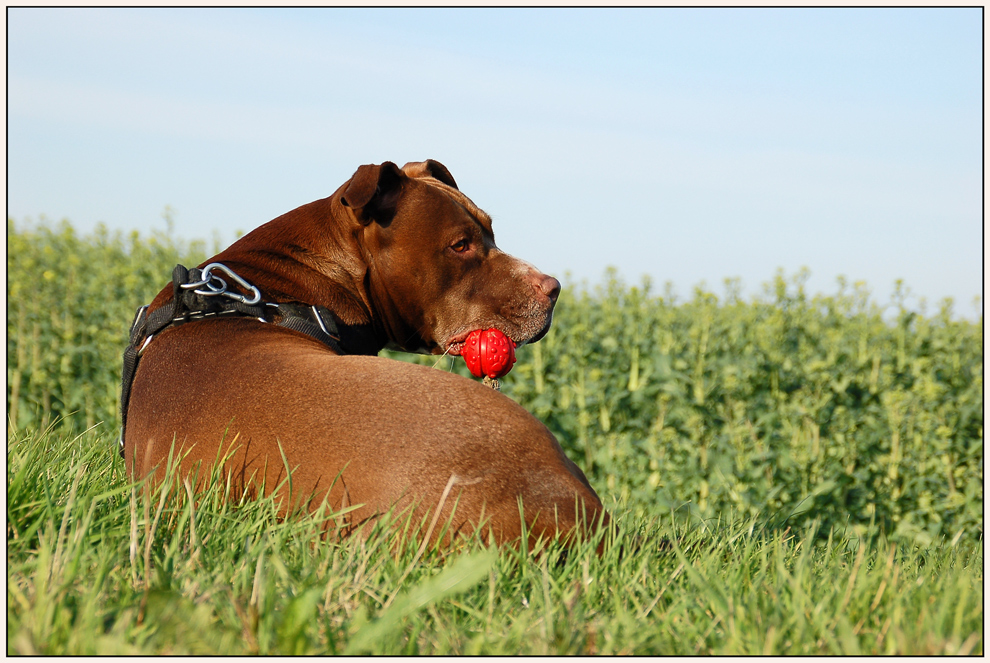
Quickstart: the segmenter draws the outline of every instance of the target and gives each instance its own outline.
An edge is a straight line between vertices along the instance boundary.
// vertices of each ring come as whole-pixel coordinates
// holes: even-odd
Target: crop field
[[[945,301],[932,313],[907,311],[901,283],[881,308],[863,284],[840,281],[831,296],[805,293],[806,273],[776,275],[758,298],[742,299],[738,282],[727,281],[719,294],[697,287],[685,298],[645,282],[629,286],[610,272],[594,287],[565,286],[548,337],[523,349],[502,390],[553,429],[568,455],[583,468],[617,522],[616,540],[599,558],[591,541],[565,555],[553,541],[534,551],[487,548],[484,541],[465,540],[456,551],[425,549],[387,527],[342,542],[321,538],[321,513],[278,519],[272,500],[230,503],[220,482],[195,499],[180,476],[158,488],[128,482],[116,448],[121,353],[135,309],[165,285],[175,264],[196,265],[217,249],[162,233],[122,235],[101,230],[82,238],[67,224],[28,227],[8,220],[7,307],[7,646],[9,654],[983,654],[983,322],[959,319]],[[467,375],[460,359],[390,355]]]

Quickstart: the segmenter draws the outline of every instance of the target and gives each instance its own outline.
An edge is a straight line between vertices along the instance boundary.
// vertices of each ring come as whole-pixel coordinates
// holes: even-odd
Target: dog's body
[[[135,373],[126,410],[125,461],[138,479],[158,468],[159,479],[174,442],[185,472],[200,464],[200,478],[230,448],[223,467],[237,492],[281,487],[291,502],[303,501],[314,509],[326,496],[332,509],[350,508],[348,530],[393,508],[411,508],[415,523],[437,510],[442,523],[452,516],[450,533],[489,530],[498,543],[518,539],[521,531],[520,499],[531,538],[572,533],[609,518],[584,475],[564,454],[548,429],[512,400],[476,382],[437,370],[373,356],[384,347],[437,354],[459,354],[466,335],[474,329],[497,328],[519,344],[540,339],[547,332],[560,283],[496,249],[489,218],[459,191],[443,165],[428,161],[405,165],[363,166],[331,197],[305,205],[253,231],[214,258],[260,289],[265,302],[324,306],[334,314],[343,351],[363,354],[341,356],[306,334],[248,317],[196,321],[165,329],[147,344]],[[168,304],[174,290],[170,285],[150,305],[151,312]],[[290,496],[285,466],[292,470]]]

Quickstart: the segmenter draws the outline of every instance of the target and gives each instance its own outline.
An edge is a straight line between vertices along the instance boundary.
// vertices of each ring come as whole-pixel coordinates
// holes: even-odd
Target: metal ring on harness
[[[261,300],[261,294],[259,289],[246,281],[222,263],[209,263],[201,272],[201,280],[196,282],[180,284],[182,289],[193,289],[196,294],[207,296],[223,295],[229,298],[249,306],[257,305]],[[213,269],[221,269],[241,287],[251,293],[252,297],[250,299],[243,295],[227,291],[227,284],[221,277],[210,274]],[[204,285],[208,290],[200,290]]]

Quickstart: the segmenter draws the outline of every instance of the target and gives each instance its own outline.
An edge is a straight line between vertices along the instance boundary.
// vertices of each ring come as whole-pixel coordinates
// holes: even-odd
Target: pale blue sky
[[[886,303],[899,277],[934,310],[941,297],[954,296],[958,314],[974,316],[973,297],[982,293],[982,9],[754,9],[8,9],[8,215],[19,221],[68,218],[84,232],[101,222],[112,228],[164,228],[163,208],[174,207],[176,234],[192,239],[219,233],[224,243],[290,209],[332,193],[361,164],[434,158],[446,163],[464,192],[494,217],[498,245],[553,274],[596,283],[609,264],[633,284],[646,272],[658,286],[670,280],[683,298],[701,281],[720,295],[724,277],[741,277],[745,293],[756,293],[777,269],[811,268],[811,290],[835,293],[837,275],[868,282],[878,302]]]

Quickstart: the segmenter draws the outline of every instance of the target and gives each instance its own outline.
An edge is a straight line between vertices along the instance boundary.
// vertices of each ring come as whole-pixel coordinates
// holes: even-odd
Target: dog
[[[437,355],[459,355],[471,330],[496,328],[518,345],[539,341],[549,330],[560,282],[496,248],[490,217],[462,193],[445,165],[429,159],[399,167],[391,162],[362,166],[329,197],[302,206],[255,229],[192,271],[178,266],[172,280],[136,318],[125,362],[122,452],[131,477],[163,481],[170,453],[180,460],[180,473],[195,474],[200,486],[209,472],[219,470],[238,496],[278,493],[284,508],[327,506],[345,512],[343,534],[349,534],[392,510],[411,515],[415,522],[450,524],[421,534],[430,542],[476,532],[501,544],[559,537],[569,543],[608,523],[609,516],[583,472],[565,454],[549,429],[506,395],[459,375],[377,356],[383,348]]]

